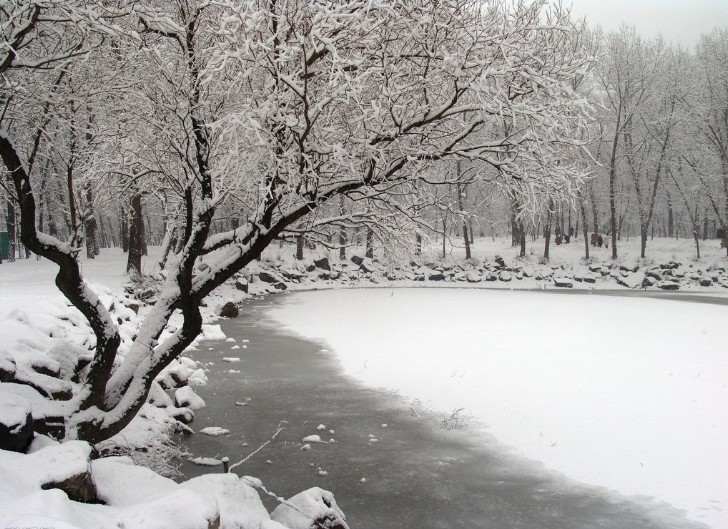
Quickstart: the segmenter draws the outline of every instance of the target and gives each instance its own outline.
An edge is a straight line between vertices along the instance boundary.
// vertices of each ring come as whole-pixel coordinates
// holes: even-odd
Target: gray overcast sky
[[[680,44],[691,49],[697,41],[700,34],[709,32],[715,27],[728,27],[728,0],[572,0],[572,14],[578,17],[586,16],[591,27],[601,26],[606,30],[618,29],[622,22],[635,26],[639,34],[648,37],[655,37],[661,33],[666,40]],[[565,0],[563,4],[568,5],[570,0]]]

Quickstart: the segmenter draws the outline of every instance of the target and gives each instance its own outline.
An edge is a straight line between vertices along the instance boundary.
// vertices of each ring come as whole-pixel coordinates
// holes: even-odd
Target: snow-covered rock
[[[70,499],[87,502],[94,501],[96,497],[96,488],[91,475],[90,456],[92,448],[88,443],[81,441],[70,441],[62,444],[49,445],[27,455],[0,450],[0,466],[3,470],[3,480],[0,485],[0,493],[6,485],[12,487],[12,494],[18,496],[52,488],[63,490]]]
[[[218,311],[218,315],[223,318],[236,318],[239,314],[239,310],[236,304],[230,301],[229,301],[222,305]]]
[[[29,402],[25,399],[18,395],[12,394],[7,394],[0,402],[0,449],[18,452],[25,452],[30,445],[33,438],[32,417],[32,408]]]
[[[286,529],[285,527],[273,521],[261,501],[258,493],[249,482],[233,473],[208,474],[191,479],[178,485],[182,489],[192,491],[210,502],[214,502],[218,505],[220,524],[220,529]]]
[[[154,406],[164,408],[173,406],[173,402],[171,397],[164,391],[160,384],[155,381],[151,385],[149,394],[148,398],[148,402]]]
[[[557,277],[554,277],[553,279],[555,286],[563,288],[572,288],[574,283],[573,279],[572,279],[568,277],[561,276]]]
[[[192,388],[188,386],[181,387],[183,388],[178,388],[175,392],[174,402],[176,407],[184,408],[185,407],[195,411],[199,410],[205,407],[206,405],[203,399],[196,394]]]
[[[343,511],[338,507],[332,493],[318,487],[314,487],[296,495],[277,507],[271,514],[271,519],[279,522],[284,526],[290,529],[309,529],[323,527],[330,529],[349,529]]]

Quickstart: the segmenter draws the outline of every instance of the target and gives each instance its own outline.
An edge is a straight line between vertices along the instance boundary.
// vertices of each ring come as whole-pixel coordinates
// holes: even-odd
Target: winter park
[[[340,529],[473,527],[487,529],[728,529],[728,350],[728,7],[721,3],[559,2],[516,0],[249,0],[9,0],[0,8],[0,529]]]

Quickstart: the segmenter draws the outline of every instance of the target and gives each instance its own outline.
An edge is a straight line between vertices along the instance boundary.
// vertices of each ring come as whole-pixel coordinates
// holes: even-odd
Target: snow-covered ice
[[[287,328],[309,338],[320,339],[337,354],[345,371],[371,386],[395,389],[444,412],[462,407],[501,442],[538,461],[581,482],[604,486],[624,494],[650,496],[686,510],[690,517],[718,529],[728,527],[728,459],[723,456],[728,442],[728,363],[724,333],[728,307],[668,300],[587,295],[557,295],[546,293],[427,289],[373,289],[299,293],[270,309],[270,315]]]

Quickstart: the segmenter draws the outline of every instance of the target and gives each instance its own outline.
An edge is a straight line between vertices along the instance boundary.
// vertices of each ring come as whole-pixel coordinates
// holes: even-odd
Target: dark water
[[[259,477],[268,489],[286,498],[314,485],[333,491],[352,529],[399,528],[587,529],[592,528],[698,528],[706,526],[686,520],[679,510],[644,499],[627,498],[602,489],[578,484],[513,454],[493,439],[468,433],[467,429],[446,430],[440,426],[441,416],[425,412],[420,405],[392,393],[366,388],[341,373],[333,354],[322,349],[321,345],[287,334],[265,320],[265,308],[283,300],[281,296],[248,302],[240,318],[222,323],[223,331],[237,342],[205,342],[193,358],[209,364],[210,385],[194,389],[207,401],[207,408],[197,412],[194,429],[217,425],[231,430],[230,435],[215,438],[197,433],[183,441],[195,456],[214,457],[229,456],[232,465],[268,441],[283,420],[286,430],[234,472]],[[335,439],[334,443],[312,444],[310,450],[301,450],[303,437],[318,433],[324,440]],[[221,469],[185,464],[181,470],[188,477]],[[242,361],[228,364],[222,357],[239,357]],[[230,350],[233,345],[241,345],[248,339],[247,349]],[[320,423],[327,427],[323,432],[316,429]],[[320,477],[319,468],[328,474]]]

